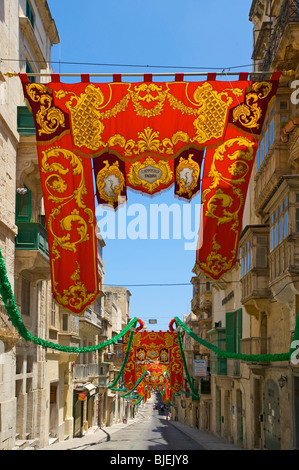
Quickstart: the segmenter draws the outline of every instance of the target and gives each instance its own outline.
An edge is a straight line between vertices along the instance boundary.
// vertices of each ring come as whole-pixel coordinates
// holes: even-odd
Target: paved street
[[[166,415],[157,410],[153,410],[153,405],[157,402],[154,395],[148,402],[140,406],[135,418],[130,420],[127,424],[120,423],[91,432],[80,438],[74,438],[67,441],[59,442],[41,450],[99,450],[112,451],[114,456],[116,451],[136,452],[143,451],[163,452],[168,451],[173,453],[177,451],[179,455],[183,455],[183,452],[205,450],[242,450],[241,448],[216,437],[206,432],[195,429],[179,422],[169,420]]]
[[[108,438],[107,441],[87,447],[86,450],[128,450],[132,451],[139,450],[151,450],[155,451],[168,450],[184,451],[191,450],[202,450],[205,448],[191,439],[178,429],[172,425],[170,421],[166,420],[166,416],[161,414],[158,410],[153,410],[153,404],[151,402],[146,404],[144,408],[139,414],[138,419],[135,423],[125,426]]]

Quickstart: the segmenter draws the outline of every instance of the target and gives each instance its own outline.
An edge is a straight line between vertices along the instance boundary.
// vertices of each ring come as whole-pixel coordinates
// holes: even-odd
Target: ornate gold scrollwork
[[[117,134],[109,138],[108,145],[109,147],[113,147],[117,145],[125,149],[124,153],[126,157],[131,156],[138,155],[142,153],[146,152],[165,153],[170,155],[174,153],[173,147],[180,141],[188,143],[190,139],[187,133],[182,131],[178,131],[170,138],[165,138],[161,141],[159,137],[159,132],[147,127],[142,132],[138,132],[138,140],[136,141],[132,139],[127,140],[121,134]]]
[[[140,85],[134,87],[134,91],[131,91],[131,98],[135,109],[138,116],[148,117],[152,117],[161,114],[168,91],[169,90],[162,90],[162,86],[159,86],[154,83],[143,83]],[[154,101],[158,101],[158,104],[153,108],[147,108],[143,106],[140,102],[145,102],[149,104]],[[146,93],[143,96],[142,93]]]
[[[104,129],[104,125],[101,121],[101,114],[100,109],[104,102],[104,96],[100,88],[92,84],[88,84],[85,89],[85,91],[78,96],[74,93],[66,92],[63,90],[56,91],[56,98],[61,99],[67,95],[71,95],[69,100],[65,104],[71,115],[74,142],[76,146],[80,147],[85,146],[91,150],[97,150],[103,143],[101,140],[101,136]]]
[[[239,214],[244,204],[244,197],[239,185],[245,182],[245,177],[249,170],[248,162],[253,159],[254,149],[254,143],[247,138],[242,136],[230,139],[216,149],[210,169],[209,176],[214,178],[208,189],[203,192],[202,200],[206,205],[205,216],[217,219],[217,225],[233,222],[229,228],[235,235],[235,240],[230,259],[222,256],[219,252],[221,246],[216,240],[216,234],[214,235],[212,249],[207,258],[206,262],[199,262],[200,266],[206,271],[216,275],[220,272],[229,270],[232,266],[236,254],[240,222],[239,218]],[[228,172],[233,177],[229,178],[225,177],[222,172],[217,169],[217,161],[222,161],[225,157],[232,162],[226,167]],[[219,186],[221,181],[230,186],[233,192],[234,196],[227,193]],[[238,201],[238,207],[231,211],[227,210],[233,205],[234,201]],[[227,149],[231,149],[236,144],[239,148],[231,153],[227,154]],[[214,189],[216,189],[213,195],[207,200],[208,195]],[[245,147],[246,151],[239,147]]]
[[[56,254],[56,259],[61,256],[59,251],[57,251],[57,245],[64,249],[76,252],[76,245],[89,239],[87,223],[85,219],[80,214],[78,209],[74,209],[70,214],[59,221],[60,226],[62,230],[68,232],[65,236],[58,236],[53,228],[54,221],[61,213],[62,207],[74,199],[78,207],[85,210],[83,211],[88,214],[88,223],[92,223],[94,215],[86,206],[82,198],[86,192],[84,173],[82,164],[79,157],[72,152],[68,150],[57,147],[46,150],[42,152],[43,156],[41,162],[41,171],[49,175],[44,182],[49,194],[48,199],[59,205],[52,209],[48,219],[48,227],[53,236],[52,252]],[[61,158],[61,155],[70,162],[74,175],[79,175],[79,183],[77,188],[67,195],[68,183],[62,178],[69,172],[69,168],[65,167]],[[75,221],[77,226],[77,232],[80,237],[76,240],[71,240],[71,234],[73,234],[72,225]],[[56,196],[55,192],[60,194]]]
[[[134,162],[131,166],[127,176],[129,183],[133,186],[141,186],[145,188],[150,194],[157,188],[161,185],[165,185],[169,184],[172,180],[173,173],[169,166],[168,162],[162,161],[155,162],[154,158],[148,157],[143,163],[139,162]]]
[[[125,178],[123,174],[120,170],[118,161],[111,165],[110,166],[108,161],[104,161],[105,167],[99,171],[96,178],[96,182],[100,197],[111,205],[114,205],[114,203],[118,202],[125,184]]]
[[[269,82],[254,82],[252,85],[252,91],[246,95],[244,104],[240,104],[233,112],[233,122],[239,121],[244,127],[249,128],[259,128],[258,120],[262,117],[262,110],[258,104],[258,100],[266,98],[272,89],[272,84]]]
[[[80,313],[83,306],[88,304],[91,300],[95,298],[95,293],[87,294],[87,289],[81,281],[79,265],[75,271],[70,277],[73,283],[69,288],[63,290],[63,294],[57,290],[58,283],[55,277],[54,263],[62,257],[62,250],[77,252],[77,246],[82,243],[89,240],[89,227],[92,226],[92,235],[94,231],[93,225],[94,221],[94,214],[92,210],[85,205],[84,196],[87,192],[84,174],[84,169],[80,157],[69,150],[58,147],[53,147],[42,152],[41,167],[41,171],[47,175],[45,181],[45,187],[48,192],[48,200],[55,204],[50,213],[48,219],[48,231],[53,235],[52,252],[53,256],[52,261],[53,285],[53,289],[56,294],[58,302],[66,308],[70,305]],[[63,207],[75,200],[76,206],[65,216],[61,217]],[[65,177],[71,170],[75,178],[71,181],[77,181],[77,186],[69,188],[68,182]],[[58,229],[64,233],[63,235],[57,234]]]
[[[233,101],[233,98],[225,91],[217,92],[210,83],[206,82],[204,84],[198,87],[194,93],[194,99],[200,108],[198,110],[198,116],[193,123],[196,130],[196,135],[195,140],[199,143],[203,143],[212,138],[220,138],[223,134],[225,127],[227,114],[229,107]]]
[[[51,95],[53,91],[44,84],[34,83],[29,83],[26,87],[27,92],[32,101],[36,102],[40,102],[40,108],[36,114],[36,121],[39,126],[38,133],[40,135],[45,134],[49,135],[53,133],[57,130],[59,126],[65,127],[65,120],[63,112],[57,108],[52,106],[53,99]]]
[[[200,173],[200,168],[198,164],[191,158],[195,155],[190,154],[187,159],[180,157],[180,162],[176,169],[176,181],[179,187],[177,194],[180,195],[186,193],[189,198],[192,196],[193,190],[197,187],[198,180]]]
[[[57,293],[57,301],[67,309],[68,306],[71,306],[79,312],[83,311],[82,310],[82,306],[87,304],[94,300],[94,293],[87,294],[87,290],[85,286],[81,281],[80,274],[80,267],[77,261],[77,268],[74,272],[70,277],[74,284],[69,287],[69,289],[64,289],[63,294]]]

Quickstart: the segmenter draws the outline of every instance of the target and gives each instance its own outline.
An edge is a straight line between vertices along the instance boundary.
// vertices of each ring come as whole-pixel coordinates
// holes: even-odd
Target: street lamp
[[[286,376],[282,376],[281,374],[281,376],[278,380],[279,385],[281,389],[284,387],[287,381],[287,377]]]

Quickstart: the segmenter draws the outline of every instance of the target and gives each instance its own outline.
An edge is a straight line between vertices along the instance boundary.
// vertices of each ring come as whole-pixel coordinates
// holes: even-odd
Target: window
[[[270,124],[270,147],[271,147],[274,141],[274,120],[273,118]]]
[[[51,305],[51,325],[54,326],[56,325],[56,304],[54,300],[52,298]]]
[[[63,314],[62,317],[62,331],[68,331],[68,314]]]
[[[261,165],[264,159],[264,139],[261,140],[260,149],[260,163]]]
[[[257,149],[256,157],[257,167],[257,171],[259,170],[260,164],[260,151],[261,150]]]
[[[278,210],[277,208],[271,215],[270,220],[271,225],[270,228],[270,250],[272,250],[287,237],[288,233],[288,198],[287,196],[280,205]],[[299,209],[298,211],[298,232],[299,230]],[[296,214],[296,222],[297,220],[297,212]],[[297,227],[297,221],[296,224]]]
[[[26,0],[26,15],[29,19],[32,26],[34,29],[35,20],[35,16],[33,10],[29,1],[30,0]]]
[[[253,244],[252,239],[243,247],[241,256],[242,258],[241,264],[242,276],[244,276],[251,268],[252,270],[253,256],[252,250]]]
[[[21,194],[17,193],[16,196],[16,222],[30,222],[31,218],[31,203],[32,199],[31,192],[29,189],[25,194]]]
[[[296,210],[296,232],[299,232],[299,210],[297,207]]]
[[[30,314],[30,281],[22,277],[21,282],[21,309],[22,315],[26,315],[29,316]]]
[[[257,236],[256,259],[256,267],[259,268],[263,268],[267,267],[267,237],[265,236]]]
[[[280,101],[280,110],[288,110],[288,101]]]
[[[29,62],[28,61],[27,59],[26,62],[26,73],[31,74],[29,73],[34,73],[34,71]],[[35,77],[29,77],[30,82],[35,82],[35,80],[36,82]]]
[[[272,118],[272,119],[269,126],[268,121],[267,121],[264,127],[265,127],[265,133],[261,135],[261,138],[258,150],[257,151],[256,157],[257,163],[257,171],[258,171],[269,151],[271,147],[271,146],[274,142],[274,118]]]
[[[267,130],[265,134],[264,143],[264,148],[265,156],[267,155],[269,148],[269,131]]]

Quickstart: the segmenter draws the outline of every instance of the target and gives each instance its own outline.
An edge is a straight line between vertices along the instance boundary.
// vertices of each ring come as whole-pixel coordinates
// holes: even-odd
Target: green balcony
[[[17,222],[18,230],[18,234],[16,238],[16,242],[15,247],[16,250],[33,250],[38,251],[44,255],[49,260],[49,253],[47,232],[45,227],[41,223],[27,222]]]

